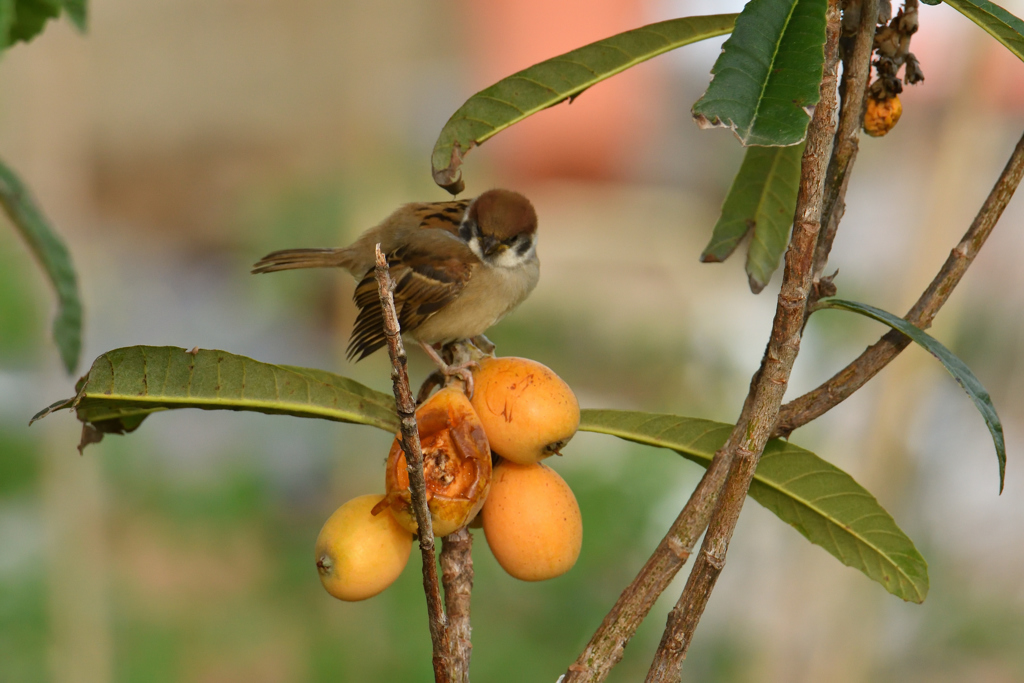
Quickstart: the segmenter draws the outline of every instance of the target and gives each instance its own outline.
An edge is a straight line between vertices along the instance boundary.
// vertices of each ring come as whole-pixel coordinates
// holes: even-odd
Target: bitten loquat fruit
[[[472,403],[483,426],[493,451],[507,460],[521,464],[534,463],[560,451],[574,435],[579,425],[580,414],[578,402],[570,387],[549,368],[533,360],[511,357],[482,359],[473,375],[475,386]]]
[[[407,563],[412,545],[412,535],[398,524],[388,512],[374,516],[370,510],[385,497],[378,494],[357,497],[340,506],[326,521],[317,538],[315,546],[316,565],[324,588],[334,597],[347,601],[360,601],[380,593],[396,580]]]
[[[464,526],[479,512],[488,493],[491,476],[492,457],[485,431],[470,402],[463,392],[452,386],[437,392],[416,410],[416,415],[424,461],[424,474],[434,536],[445,536]],[[418,527],[409,489],[409,476],[404,452],[397,437],[391,448],[386,466],[386,498],[377,505],[378,510],[389,507],[392,515],[407,530],[416,534]]]
[[[481,513],[486,540],[497,561],[511,576],[526,581],[538,581],[560,576],[573,567],[580,553],[582,540],[582,518],[576,499],[570,488],[556,472],[542,463],[522,465],[502,460],[493,470],[491,490]]]

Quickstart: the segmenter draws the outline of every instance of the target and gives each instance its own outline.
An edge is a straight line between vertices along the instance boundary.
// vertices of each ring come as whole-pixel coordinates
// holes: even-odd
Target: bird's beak
[[[500,253],[508,248],[507,245],[489,236],[483,236],[481,239],[481,245],[484,255],[488,257],[491,257]]]

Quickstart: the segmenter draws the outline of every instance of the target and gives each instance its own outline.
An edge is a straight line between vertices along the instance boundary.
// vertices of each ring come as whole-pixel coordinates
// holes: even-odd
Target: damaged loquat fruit
[[[469,400],[461,390],[451,387],[438,391],[416,410],[422,452],[428,504],[435,536],[445,536],[466,525],[480,510],[488,493],[491,476],[491,453],[486,433]],[[411,532],[416,534],[418,527],[412,505],[405,454],[397,436],[390,450],[386,467],[386,497],[377,505],[376,512],[388,507],[398,523]]]

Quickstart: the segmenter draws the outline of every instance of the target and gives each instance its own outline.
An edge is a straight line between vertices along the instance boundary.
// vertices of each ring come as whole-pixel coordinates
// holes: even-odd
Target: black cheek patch
[[[531,246],[531,240],[522,240],[515,248],[515,252],[521,256],[525,256],[529,250]]]
[[[460,224],[459,231],[459,236],[463,241],[468,242],[472,239],[473,236],[479,234],[479,229],[474,221],[467,219]]]

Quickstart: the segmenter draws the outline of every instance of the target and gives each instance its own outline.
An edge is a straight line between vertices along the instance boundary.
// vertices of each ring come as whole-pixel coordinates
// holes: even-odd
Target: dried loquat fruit
[[[869,135],[875,137],[883,136],[893,129],[902,115],[902,106],[897,94],[881,100],[869,95],[866,102],[866,107],[863,124],[864,131]]]

